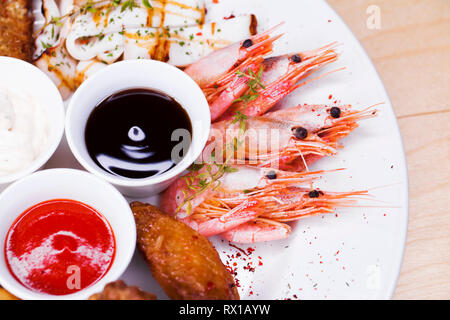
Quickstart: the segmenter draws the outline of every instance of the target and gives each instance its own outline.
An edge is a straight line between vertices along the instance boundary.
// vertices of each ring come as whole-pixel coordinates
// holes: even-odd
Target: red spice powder
[[[226,267],[229,271],[235,278],[235,282],[237,287],[241,287],[238,278],[237,280],[238,270],[245,270],[249,272],[255,272],[255,268],[254,263],[261,267],[263,264],[261,256],[258,256],[258,261],[253,262],[251,256],[255,249],[256,248],[249,247],[245,249],[239,247],[229,242],[229,246],[239,251],[233,254],[228,254],[224,251],[221,251],[226,255],[227,259],[225,262]],[[239,261],[235,259],[239,259],[240,261],[245,263],[245,266],[239,267]],[[252,290],[249,293],[250,296],[254,294]],[[250,284],[249,289],[253,288]]]
[[[248,254],[244,251],[246,250],[244,250],[241,248],[240,248],[237,246],[233,244],[229,243],[230,246],[237,249],[247,256]]]

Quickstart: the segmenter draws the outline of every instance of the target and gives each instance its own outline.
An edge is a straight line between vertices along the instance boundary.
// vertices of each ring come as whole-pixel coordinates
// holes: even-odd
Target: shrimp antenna
[[[386,188],[398,185],[402,184],[400,183],[402,182],[398,182],[390,184],[369,188],[367,189],[370,190],[374,190]]]
[[[386,102],[381,102],[376,104],[375,104],[368,107],[362,110],[362,111],[366,111],[376,107],[380,105],[384,105],[385,103]]]
[[[257,35],[257,37],[264,36],[265,36],[271,33],[282,26],[283,25],[286,23],[283,21],[271,28],[270,28],[267,30]]]
[[[330,75],[337,72],[342,71],[346,69],[346,67],[341,67],[343,68],[336,69],[332,71],[330,71],[326,73],[312,79],[307,80],[301,83],[296,85],[294,88],[294,90],[309,83],[320,79]]]

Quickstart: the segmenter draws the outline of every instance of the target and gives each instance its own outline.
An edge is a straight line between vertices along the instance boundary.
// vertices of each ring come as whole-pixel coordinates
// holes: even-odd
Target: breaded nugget
[[[28,9],[28,0],[0,0],[0,56],[9,56],[28,61],[31,61],[32,47],[32,20],[31,15]]]
[[[218,253],[209,240],[183,223],[165,214],[152,205],[134,202],[131,207],[135,217],[137,228],[137,239],[138,247],[145,257],[153,275],[171,299],[182,300],[205,300],[209,299],[226,300],[236,300],[240,298],[232,276],[221,261]]]
[[[88,300],[156,300],[156,296],[154,294],[145,292],[139,288],[135,286],[127,286],[124,281],[119,280],[114,282],[107,284],[102,292],[92,295]]]
[[[1,287],[0,288],[0,300],[20,300],[20,299],[14,296],[7,291]]]

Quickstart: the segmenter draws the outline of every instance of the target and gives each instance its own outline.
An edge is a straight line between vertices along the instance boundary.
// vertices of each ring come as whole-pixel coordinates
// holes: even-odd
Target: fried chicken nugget
[[[92,295],[88,300],[156,300],[156,296],[154,294],[145,292],[139,288],[135,286],[127,286],[126,283],[121,280],[116,281],[107,284],[102,292]]]
[[[9,56],[21,59],[30,62],[32,53],[32,26],[33,20],[28,8],[30,1],[26,0],[0,0],[0,56]]]
[[[131,206],[137,224],[137,239],[138,247],[145,257],[153,275],[171,299],[180,300],[239,300],[239,295],[232,276],[221,261],[218,253],[209,240],[183,223],[163,213],[156,207],[134,201]]]

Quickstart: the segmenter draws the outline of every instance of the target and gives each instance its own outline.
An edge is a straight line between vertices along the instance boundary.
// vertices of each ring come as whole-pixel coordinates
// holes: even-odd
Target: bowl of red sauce
[[[136,241],[136,231],[134,219],[128,202],[113,186],[89,173],[83,171],[68,169],[52,169],[38,172],[16,182],[7,188],[0,196],[0,284],[13,294],[23,299],[85,299],[94,293],[101,291],[106,283],[117,280],[128,266],[134,253]]]

